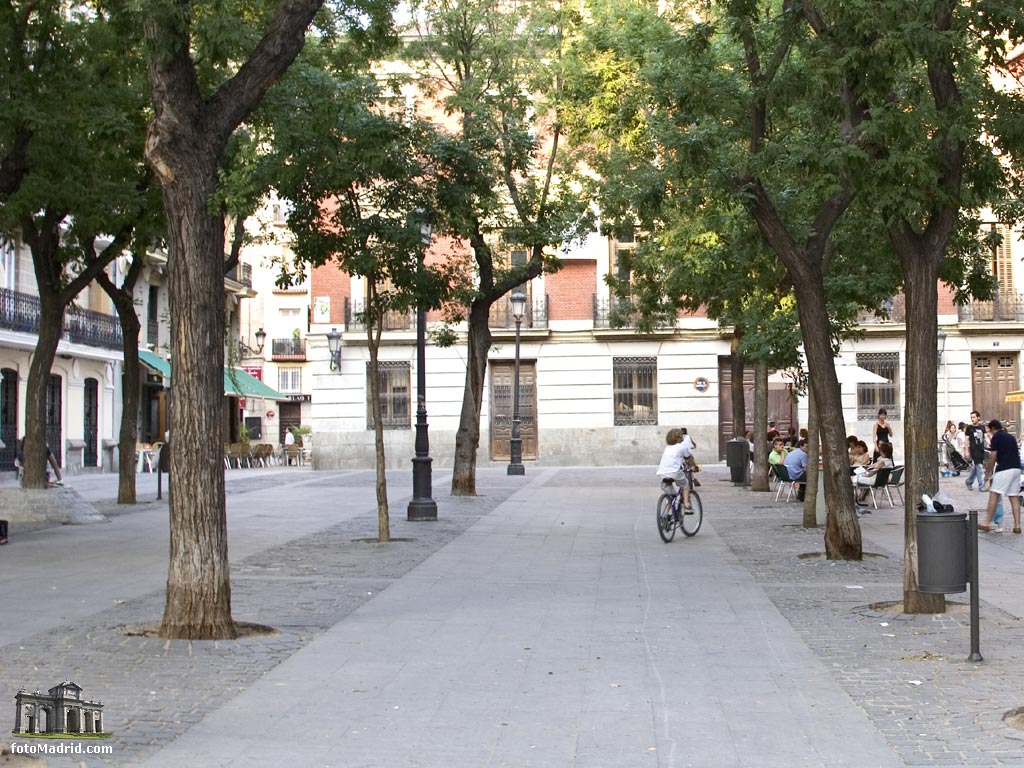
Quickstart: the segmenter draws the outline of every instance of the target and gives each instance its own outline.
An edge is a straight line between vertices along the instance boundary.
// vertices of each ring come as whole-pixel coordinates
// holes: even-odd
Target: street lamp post
[[[417,307],[417,398],[415,452],[413,459],[413,497],[410,501],[407,510],[407,521],[429,521],[437,519],[437,503],[432,497],[432,459],[429,455],[429,442],[426,403],[425,349],[426,311],[421,301]],[[421,247],[418,253],[417,270],[422,273],[424,266],[424,251],[430,243],[432,230],[429,224],[423,223],[421,227]]]
[[[507,475],[525,475],[525,468],[522,462],[522,447],[519,399],[520,391],[520,329],[522,319],[525,313],[526,297],[523,293],[516,291],[510,298],[516,331],[513,391],[513,408],[512,427],[510,443],[510,462],[507,468]]]

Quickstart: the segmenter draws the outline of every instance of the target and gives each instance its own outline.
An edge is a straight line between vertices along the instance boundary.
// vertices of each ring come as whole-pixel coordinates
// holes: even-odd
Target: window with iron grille
[[[614,357],[613,362],[613,404],[615,425],[657,425],[657,360],[653,357]]]
[[[875,419],[879,409],[886,409],[889,420],[900,418],[900,369],[899,352],[891,353],[858,353],[856,357],[857,365],[887,379],[886,383],[862,383],[857,385],[858,419]]]
[[[382,415],[382,424],[384,429],[411,429],[410,383],[411,377],[411,363],[398,361],[383,361],[378,363],[379,396]],[[370,398],[370,365],[367,361],[367,429],[375,429]]]

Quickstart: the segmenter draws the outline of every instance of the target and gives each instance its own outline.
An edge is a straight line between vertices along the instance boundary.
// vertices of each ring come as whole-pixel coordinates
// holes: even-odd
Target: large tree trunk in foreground
[[[169,484],[171,539],[166,605],[160,635],[167,637],[198,639],[235,638],[230,606],[221,419],[223,384],[225,303],[224,294],[224,221],[209,212],[219,169],[230,135],[257,107],[268,90],[287,69],[304,45],[306,30],[324,0],[282,0],[268,24],[267,31],[237,72],[210,94],[203,94],[191,53],[189,15],[149,14],[144,21],[146,43],[151,46],[148,74],[153,110],[145,147],[146,161],[161,182],[170,249],[168,268],[172,325],[172,386],[175,402],[170,421],[175,453]]]
[[[22,450],[25,456],[23,486],[27,488],[40,489],[47,487],[46,434],[46,413],[48,385],[52,366],[62,333],[64,307],[59,305],[52,296],[46,298],[40,290],[40,305],[39,332],[36,348],[30,361],[25,404],[26,427]],[[57,453],[62,446],[49,446]]]
[[[904,418],[904,439],[905,471],[903,604],[905,613],[941,613],[946,611],[945,597],[940,594],[929,594],[918,591],[917,567],[918,563],[916,520],[916,506],[922,494],[934,495],[938,489],[938,458],[934,448],[936,437],[937,390],[935,375],[937,368],[937,288],[941,249],[937,255],[924,252],[916,237],[894,238],[901,261],[905,284],[907,321],[906,336],[906,390]]]
[[[209,213],[207,204],[216,180],[216,164],[178,157],[175,167],[191,166],[174,183],[163,185],[170,249],[168,272],[171,318],[172,382],[175,404],[170,413],[170,435],[175,453],[169,477],[170,549],[166,602],[160,633],[164,637],[198,639],[229,638],[237,636],[231,614],[222,435],[225,301],[223,285],[223,219]]]
[[[491,333],[489,327],[489,314],[491,302],[477,298],[470,307],[467,349],[467,368],[460,424],[456,437],[454,464],[451,491],[454,496],[476,496],[475,477],[476,462],[480,436],[480,423],[488,357],[491,344]]]

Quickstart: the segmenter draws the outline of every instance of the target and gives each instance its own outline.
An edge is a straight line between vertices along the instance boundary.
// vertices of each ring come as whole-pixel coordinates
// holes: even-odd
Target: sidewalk
[[[0,554],[5,590],[0,627],[0,692],[49,687],[68,677],[106,703],[113,757],[48,758],[50,765],[235,766],[623,766],[855,766],[1024,764],[1024,741],[1000,720],[1002,712],[1024,704],[1018,683],[1022,652],[1015,589],[1024,537],[1005,535],[982,540],[983,591],[991,573],[1007,587],[983,592],[982,665],[967,664],[967,616],[907,617],[883,615],[872,604],[901,599],[902,512],[882,509],[862,519],[868,559],[861,563],[835,563],[798,555],[822,551],[821,532],[801,529],[799,507],[731,486],[720,466],[703,472],[704,526],[696,537],[662,544],[653,523],[657,486],[650,467],[546,469],[529,465],[526,478],[507,478],[502,467],[480,469],[478,499],[447,497],[448,474],[435,473],[438,522],[406,524],[407,472],[390,477],[393,536],[408,540],[385,545],[353,542],[375,534],[372,473],[279,472],[246,483],[228,474],[234,618],[274,625],[280,634],[219,644],[123,637],[114,626],[159,618],[166,565],[166,508],[161,503],[114,517],[109,525],[44,530],[14,539]],[[100,479],[78,490],[91,498],[104,499]],[[53,554],[85,551],[88,562]]]

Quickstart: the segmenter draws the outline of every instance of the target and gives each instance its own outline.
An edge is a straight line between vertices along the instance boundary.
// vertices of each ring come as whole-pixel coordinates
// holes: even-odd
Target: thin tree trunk
[[[817,498],[819,491],[820,472],[818,470],[818,457],[820,453],[820,422],[818,416],[818,411],[812,390],[808,389],[808,421],[807,425],[808,435],[807,452],[809,457],[808,462],[807,481],[805,489],[805,498],[803,506],[803,528],[817,528]]]
[[[480,438],[480,425],[488,356],[491,345],[491,333],[489,327],[489,313],[491,302],[477,298],[470,307],[467,349],[468,353],[467,368],[460,424],[456,435],[455,454],[451,491],[453,496],[476,496],[475,475],[477,454]]]
[[[744,387],[744,361],[739,349],[741,331],[736,328],[731,342],[730,359],[731,383],[730,390],[732,417],[732,438],[745,437],[746,427],[746,411]]]
[[[138,351],[140,324],[133,312],[131,316],[134,321],[125,322],[125,317],[121,314],[121,324],[124,343],[124,365],[122,379],[122,397],[123,405],[119,435],[119,463],[118,504],[136,504],[136,453],[141,380]]]
[[[376,458],[376,494],[378,517],[378,541],[383,542],[390,542],[390,529],[386,474],[386,463],[382,407],[380,400],[379,371],[378,355],[384,313],[377,310],[373,282],[369,280],[371,287],[367,314],[367,335],[369,355],[369,386],[371,405],[371,411],[374,421],[375,450]]]
[[[755,363],[754,384],[754,423],[753,430],[754,452],[754,473],[751,485],[751,491],[768,492],[770,488],[768,473],[768,459],[769,447],[767,441],[768,399],[768,369],[766,364],[760,361]]]

